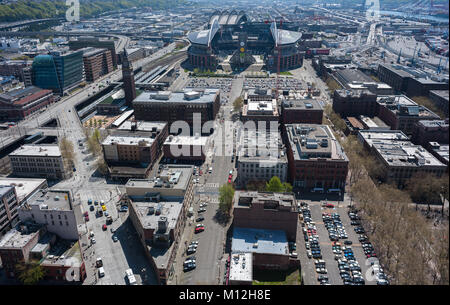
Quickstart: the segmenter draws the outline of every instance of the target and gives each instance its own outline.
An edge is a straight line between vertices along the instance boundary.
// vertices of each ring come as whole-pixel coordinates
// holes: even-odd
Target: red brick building
[[[394,130],[401,130],[407,135],[412,135],[414,131],[417,122],[423,120],[440,120],[439,116],[423,106],[419,105],[404,95],[395,95],[391,96],[378,96],[377,99],[378,109],[379,107],[378,117]]]
[[[445,120],[423,120],[416,122],[415,128],[411,139],[414,144],[424,146],[422,147],[427,147],[430,142],[436,142],[442,144],[449,144],[449,123],[448,118]]]
[[[282,122],[285,124],[304,123],[317,124],[321,124],[323,116],[323,110],[318,100],[313,99],[309,99],[293,100],[289,99],[281,102],[281,112]]]
[[[268,192],[236,192],[233,209],[233,226],[238,227],[273,230],[280,230],[285,232],[288,240],[295,241],[297,231],[298,215],[295,198],[292,194],[284,194]]]
[[[19,89],[0,94],[0,121],[7,121],[22,120],[31,114],[39,110],[44,108],[55,101],[55,98],[51,90],[42,89],[32,86],[23,89]]]
[[[85,73],[86,81],[91,82],[95,81],[102,76],[107,74],[113,71],[113,63],[112,58],[111,51],[107,49],[89,48],[82,49],[83,53],[83,62]]]
[[[295,188],[311,189],[315,191],[336,190],[344,190],[345,184],[348,171],[348,158],[339,143],[335,138],[329,126],[327,125],[305,124],[285,124],[283,132],[287,151],[289,171],[289,179]]]

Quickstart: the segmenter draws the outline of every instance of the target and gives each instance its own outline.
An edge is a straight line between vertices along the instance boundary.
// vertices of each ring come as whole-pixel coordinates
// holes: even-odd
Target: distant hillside
[[[20,0],[16,2],[8,4],[0,4],[0,22],[11,22],[23,20],[59,17],[64,17],[68,7],[65,4],[66,0],[44,0],[40,1]],[[110,11],[135,7],[150,7],[154,9],[161,9],[173,7],[178,4],[184,2],[184,0],[80,0],[80,17],[87,17]]]

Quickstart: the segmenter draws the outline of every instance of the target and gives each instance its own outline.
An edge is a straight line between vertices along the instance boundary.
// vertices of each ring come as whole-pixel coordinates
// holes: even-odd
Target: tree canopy
[[[227,215],[229,215],[230,210],[231,208],[235,190],[231,184],[223,184],[219,189],[219,208],[221,212]]]
[[[281,181],[278,176],[273,176],[267,184],[266,182],[266,186],[265,190],[271,192],[292,192],[292,186],[288,183],[287,182],[281,183]]]

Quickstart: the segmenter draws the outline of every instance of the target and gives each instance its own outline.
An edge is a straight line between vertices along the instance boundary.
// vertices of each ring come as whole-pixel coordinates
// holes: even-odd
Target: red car
[[[88,211],[84,212],[83,216],[86,217],[88,217],[88,212],[86,212]]]
[[[85,221],[89,221],[89,217],[87,216],[85,216]]]
[[[202,170],[199,170],[199,174],[201,177],[202,173]]]
[[[106,231],[107,230],[107,226],[108,225],[104,224],[102,226],[103,231]]]
[[[232,183],[232,179],[230,177],[228,180],[228,183]]]
[[[329,203],[325,205],[327,206],[325,207],[330,208],[334,208],[334,205]]]
[[[204,231],[204,227],[199,227],[195,228],[195,233],[199,233]]]

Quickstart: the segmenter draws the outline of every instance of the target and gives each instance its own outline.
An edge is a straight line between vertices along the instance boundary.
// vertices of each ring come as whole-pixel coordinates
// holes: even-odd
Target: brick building
[[[445,120],[423,120],[417,121],[412,135],[411,141],[415,144],[420,145],[427,148],[429,142],[436,142],[442,144],[449,144],[449,123],[448,118]]]
[[[6,61],[0,62],[0,76],[14,76],[17,80],[18,78],[21,82],[25,82],[24,81],[23,69],[31,66],[32,62],[31,60],[8,60],[10,61]]]
[[[146,254],[154,270],[159,284],[166,284],[169,278],[174,275],[174,270],[173,263],[180,245],[180,240],[186,221],[188,208],[192,205],[193,191],[193,185],[192,181],[193,171],[193,166],[183,165],[168,165],[163,170],[158,177],[148,180],[130,179],[125,186],[127,195],[130,199],[129,208],[129,216],[143,246]]]
[[[400,65],[380,64],[378,67],[378,78],[383,82],[389,85],[398,93],[405,93],[408,97],[421,96],[428,96],[431,90],[448,90],[448,84],[427,79],[411,70],[406,70],[406,68]]]
[[[109,167],[109,173],[112,178],[146,178],[149,171],[161,153],[162,146],[168,134],[168,125],[164,122],[125,122],[120,128],[112,132],[102,143],[103,152],[104,158]]]
[[[17,264],[26,262],[35,261],[41,266],[44,272],[44,282],[51,283],[59,282],[82,283],[86,277],[86,270],[85,265],[78,240],[76,241],[65,240],[54,234],[47,231],[47,226],[30,221],[20,223],[14,228],[9,231],[0,241],[0,256],[7,278],[16,278],[18,274],[16,268]]]
[[[429,152],[419,145],[415,145],[408,140],[405,140],[401,135],[399,139],[391,137],[393,134],[386,131],[366,131],[358,135],[359,140],[364,143],[369,150],[376,158],[381,166],[382,170],[381,179],[386,183],[392,183],[400,187],[404,187],[408,180],[416,173],[428,173],[433,174],[439,177],[445,172],[447,167]],[[379,136],[371,136],[377,133]]]
[[[249,192],[239,191],[235,193],[233,208],[233,225],[237,227],[261,229],[274,230],[280,230],[286,233],[288,240],[295,242],[297,233],[298,215],[296,201],[294,195],[289,193],[255,192]]]
[[[445,113],[446,113],[448,117],[449,109],[449,90],[431,90],[429,96],[435,105]]]
[[[83,51],[83,62],[85,74],[86,81],[90,82],[94,82],[102,76],[107,74],[113,71],[113,65],[111,51],[107,49],[102,49],[89,47],[89,48],[80,49]]]
[[[282,101],[281,106],[281,121],[285,124],[305,123],[316,124],[321,124],[323,117],[323,109],[318,100],[311,98],[307,98],[295,99],[295,94],[293,99],[286,99]]]
[[[333,102],[332,106],[334,111],[339,114],[343,117],[356,117],[360,115],[364,115],[372,117],[377,115],[378,110],[376,100],[377,95],[373,93],[366,89],[362,90],[335,90],[333,96]]]
[[[54,102],[55,98],[52,91],[38,88],[38,87],[31,86],[22,89],[18,89],[3,93],[0,94],[0,120],[9,120],[7,121],[21,120],[38,111],[45,108],[50,104]]]
[[[196,89],[196,91],[174,92],[167,91],[151,92],[144,92],[137,97],[133,102],[134,115],[136,120],[157,121],[165,121],[170,125],[174,122],[179,120],[187,122],[191,128],[194,126],[194,115],[200,115],[200,120],[195,122],[201,131],[202,123],[209,121],[214,120],[220,108],[220,89],[203,89],[205,90]]]
[[[341,191],[345,188],[346,179],[348,171],[348,158],[339,143],[335,138],[329,126],[328,125],[306,124],[286,124],[283,130],[287,152],[289,167],[289,179],[294,187],[306,189],[314,191],[322,192],[326,190]]]
[[[440,117],[425,107],[420,105],[419,105],[404,95],[396,95],[392,96],[377,96],[378,112],[378,117],[394,130],[400,130],[408,135],[412,135],[417,121],[424,120],[440,120]]]

